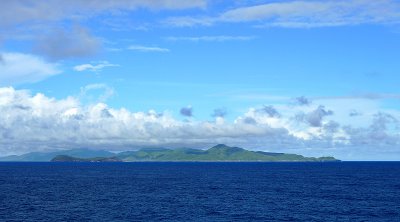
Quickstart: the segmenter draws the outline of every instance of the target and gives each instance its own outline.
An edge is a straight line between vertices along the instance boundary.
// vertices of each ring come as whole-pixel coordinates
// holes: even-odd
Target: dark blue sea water
[[[400,221],[400,162],[342,162],[338,163],[0,163],[0,221],[275,221]]]

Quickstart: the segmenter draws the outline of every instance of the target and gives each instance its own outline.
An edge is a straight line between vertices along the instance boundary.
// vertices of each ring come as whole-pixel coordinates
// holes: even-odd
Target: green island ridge
[[[256,151],[251,151],[237,147],[232,147],[220,144],[206,150],[186,148],[171,149],[161,148],[148,148],[135,151],[128,151],[117,153],[111,153],[113,152],[85,149],[80,149],[43,153],[38,152],[25,154],[20,156],[13,155],[15,156],[0,157],[0,161],[28,161],[45,162],[49,161],[56,162],[143,162],[147,161],[164,162],[183,162],[187,161],[198,162],[281,162],[326,162],[341,161],[332,157],[305,157],[301,155],[293,154],[279,153]]]
[[[59,155],[51,159],[51,162],[122,162],[122,160],[116,157],[102,157],[86,158],[82,158],[74,157],[66,155]]]

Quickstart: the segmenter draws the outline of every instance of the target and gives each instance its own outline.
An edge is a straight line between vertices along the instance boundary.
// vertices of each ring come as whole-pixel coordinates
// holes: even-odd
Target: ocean
[[[0,221],[186,221],[391,221],[400,221],[400,162],[336,162],[314,163],[225,163],[179,162],[161,163],[155,162],[133,163],[11,163],[0,163]]]

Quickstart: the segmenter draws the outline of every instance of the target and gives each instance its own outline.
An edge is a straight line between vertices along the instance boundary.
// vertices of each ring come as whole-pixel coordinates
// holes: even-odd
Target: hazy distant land
[[[161,148],[148,148],[135,151],[127,151],[118,153],[114,153],[102,150],[77,149],[53,152],[35,152],[17,156],[17,155],[8,156],[4,157],[0,157],[0,161],[17,161],[46,162],[50,161],[57,162],[131,162],[154,161],[168,162],[171,161],[190,161],[229,162],[243,161],[256,162],[311,162],[340,161],[332,157],[305,157],[301,155],[293,154],[252,151],[237,147],[231,147],[221,144],[220,144],[205,150],[186,148],[169,149]]]

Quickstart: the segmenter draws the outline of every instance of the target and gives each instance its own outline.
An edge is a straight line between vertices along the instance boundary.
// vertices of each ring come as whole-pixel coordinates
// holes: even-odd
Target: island
[[[104,156],[87,157],[87,150],[85,151],[86,157],[82,157],[78,155],[64,154],[59,153],[51,158],[49,161],[54,162],[152,162],[150,161],[157,162],[334,162],[341,161],[331,156],[323,157],[305,157],[301,155],[295,154],[279,153],[247,150],[239,147],[231,147],[223,144],[219,144],[208,149],[202,150],[201,149],[185,148],[170,149],[162,148],[145,148],[134,151],[128,151],[116,153],[104,152]],[[80,153],[75,151],[75,154]]]
[[[102,157],[86,158],[82,158],[74,157],[66,155],[58,155],[51,159],[51,162],[122,162],[122,160],[116,157]]]

